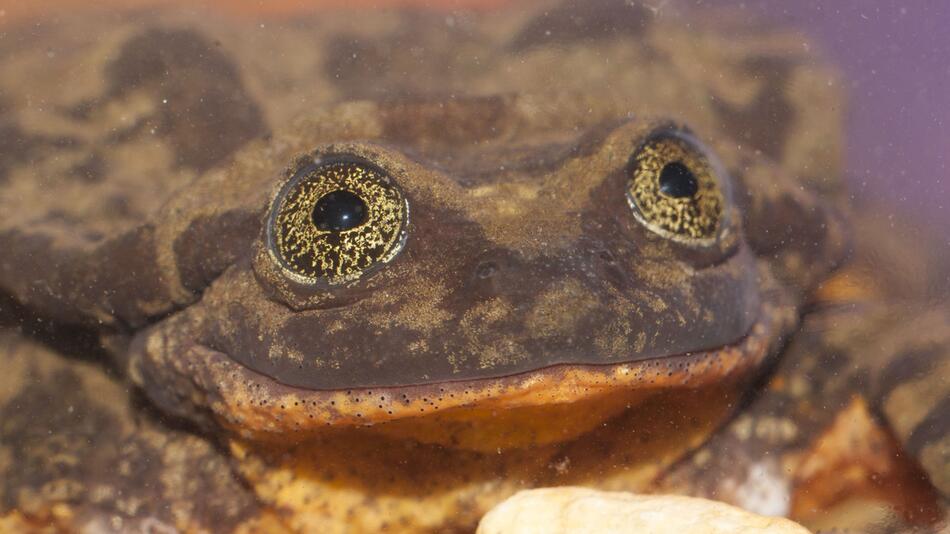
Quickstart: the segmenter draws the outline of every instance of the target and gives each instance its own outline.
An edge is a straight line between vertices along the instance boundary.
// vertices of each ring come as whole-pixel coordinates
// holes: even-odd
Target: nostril
[[[486,279],[493,276],[497,272],[498,268],[496,264],[490,261],[486,261],[481,263],[476,266],[475,272],[476,276],[481,279]]]

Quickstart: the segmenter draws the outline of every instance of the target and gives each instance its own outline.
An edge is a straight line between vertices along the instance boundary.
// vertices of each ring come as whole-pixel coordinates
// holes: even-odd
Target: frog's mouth
[[[500,377],[394,387],[376,387],[341,390],[314,390],[285,385],[236,362],[226,354],[197,344],[160,365],[155,365],[152,358],[138,358],[136,374],[153,399],[174,411],[180,411],[181,399],[162,403],[161,393],[148,390],[148,383],[162,383],[169,373],[187,377],[193,387],[199,408],[210,408],[216,422],[243,436],[267,439],[323,429],[376,425],[375,430],[421,438],[417,433],[423,420],[423,440],[460,446],[458,431],[447,438],[440,433],[447,428],[478,428],[478,443],[461,443],[462,448],[484,449],[485,427],[497,424],[529,426],[535,424],[558,430],[548,441],[558,441],[578,435],[649,396],[678,389],[698,389],[729,384],[733,392],[760,367],[798,320],[797,309],[785,291],[774,287],[763,293],[757,317],[744,337],[720,348],[616,364],[559,364],[527,372]],[[535,431],[528,432],[534,443],[546,440]],[[576,421],[561,420],[559,413],[569,413]],[[151,374],[155,380],[141,380],[141,376]],[[551,426],[552,415],[560,422]]]

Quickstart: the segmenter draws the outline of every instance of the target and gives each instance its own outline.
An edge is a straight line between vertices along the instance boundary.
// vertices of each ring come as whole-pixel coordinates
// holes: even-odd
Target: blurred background
[[[850,93],[846,167],[856,193],[886,198],[891,205],[922,223],[936,224],[950,230],[950,214],[947,210],[950,191],[950,31],[950,3],[944,0],[898,1],[837,0],[831,3],[818,0],[764,0],[748,2],[729,0],[750,12],[750,16],[764,16],[798,27],[810,34],[841,69]]]
[[[718,0],[715,5],[729,4],[753,17],[798,27],[811,35],[813,40],[841,68],[850,93],[846,165],[855,195],[887,200],[883,203],[921,223],[935,227],[938,232],[950,228],[948,164],[950,156],[950,2],[943,0],[916,0],[912,2],[889,0],[837,0],[833,2],[818,0]],[[257,17],[288,16],[297,12],[357,5],[369,8],[403,5],[442,10],[465,9],[491,9],[520,0],[205,0],[201,2],[237,14]],[[194,5],[180,0],[60,0],[44,2],[0,2],[0,33],[7,24],[36,14],[66,16],[70,10],[90,5],[123,8],[175,3]],[[694,4],[712,4],[701,0],[629,0],[648,5],[660,16]]]

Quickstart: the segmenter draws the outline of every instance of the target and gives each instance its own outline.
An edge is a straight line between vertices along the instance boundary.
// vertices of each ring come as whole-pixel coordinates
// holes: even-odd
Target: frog
[[[132,440],[147,452],[111,452],[116,463],[155,456],[156,476],[196,465],[213,466],[195,474],[198,490],[145,491],[117,474],[104,477],[112,493],[90,491],[103,479],[73,473],[70,494],[20,490],[60,479],[5,475],[9,521],[59,520],[68,529],[93,524],[116,530],[148,520],[182,530],[395,531],[469,531],[488,508],[520,489],[548,485],[581,485],[627,491],[672,491],[742,501],[709,481],[720,474],[701,459],[730,457],[728,436],[781,394],[778,386],[761,384],[776,365],[814,356],[807,341],[829,329],[800,327],[815,293],[850,255],[847,192],[841,178],[843,87],[834,69],[810,51],[798,33],[750,23],[737,12],[672,14],[640,3],[602,0],[513,7],[501,13],[403,11],[331,12],[267,22],[184,12],[150,12],[52,21],[9,34],[3,52],[3,156],[0,165],[0,291],[8,297],[9,324],[35,323],[76,330],[94,341],[79,346],[42,332],[13,332],[11,361],[50,359],[82,376],[98,371],[138,395],[109,394],[129,411],[101,417],[105,441]],[[940,449],[910,446],[932,478],[919,483],[926,506],[939,507]],[[89,414],[102,411],[101,383],[70,379]],[[33,370],[12,376],[9,399],[47,379],[52,375]],[[823,420],[808,436],[785,440],[797,456],[832,423]],[[0,451],[16,457],[24,425],[10,425]],[[178,460],[157,459],[158,443],[180,444]],[[70,431],[70,425],[49,417],[49,435]],[[118,505],[117,492],[155,506]],[[939,393],[920,397],[921,409],[939,400]],[[6,462],[7,474],[26,464]],[[74,458],[94,454],[77,446]]]

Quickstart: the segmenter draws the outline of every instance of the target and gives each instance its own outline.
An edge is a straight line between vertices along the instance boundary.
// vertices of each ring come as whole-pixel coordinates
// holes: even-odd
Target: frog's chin
[[[186,380],[193,391],[184,397],[191,413],[211,413],[215,422],[248,439],[285,439],[289,436],[302,436],[332,428],[373,426],[373,431],[456,447],[481,450],[564,441],[588,431],[621,412],[657,395],[675,391],[708,389],[738,392],[797,321],[796,308],[767,300],[761,303],[758,319],[740,341],[717,349],[609,365],[557,365],[506,377],[395,387],[312,390],[286,385],[242,365],[225,354],[196,344],[156,365],[138,365],[138,381],[154,399],[147,384]],[[179,392],[174,402],[180,405],[184,399]],[[169,405],[168,399],[155,398],[161,404]]]

